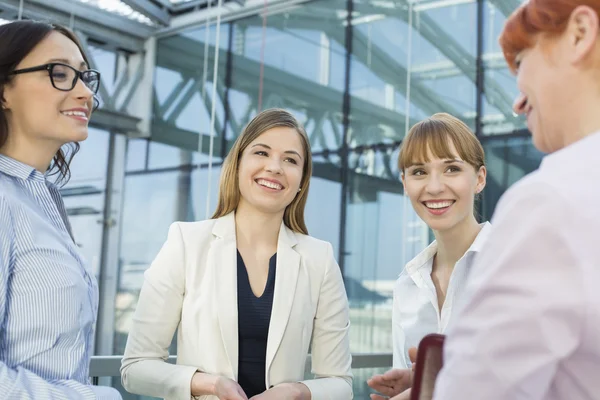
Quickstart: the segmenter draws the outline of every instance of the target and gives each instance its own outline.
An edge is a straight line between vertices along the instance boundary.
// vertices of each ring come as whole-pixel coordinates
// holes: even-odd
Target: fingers
[[[415,363],[417,359],[418,349],[415,347],[410,347],[408,351],[409,357],[412,363]]]
[[[390,399],[391,400],[410,400],[411,396],[411,389],[409,389]]]
[[[386,400],[390,399],[388,397],[384,397],[377,394],[371,394],[370,396],[371,400]]]
[[[402,380],[407,378],[409,374],[409,369],[393,369],[388,371],[382,375],[382,381],[385,382],[392,382]]]
[[[248,400],[248,398],[247,396],[241,387],[238,385],[237,391],[239,396],[239,399],[242,400]]]
[[[385,380],[384,380],[382,375],[376,375],[371,378],[371,379],[367,380],[367,383],[369,387],[377,391],[381,392],[383,388],[387,388],[391,387],[391,383],[390,383]]]

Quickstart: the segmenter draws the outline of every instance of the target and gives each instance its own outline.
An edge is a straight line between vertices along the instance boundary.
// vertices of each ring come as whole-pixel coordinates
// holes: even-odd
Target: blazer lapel
[[[237,293],[237,260],[234,212],[216,220],[212,233],[216,236],[210,248],[208,256],[208,263],[213,269],[213,285],[220,331],[223,342],[231,368],[233,378],[237,380],[238,370],[238,316]]]
[[[279,235],[277,252],[275,285],[273,302],[270,322],[268,334],[266,358],[266,367],[267,383],[269,380],[269,372],[271,364],[277,352],[282,340],[288,321],[291,311],[295,294],[301,258],[299,254],[293,249],[297,242],[294,233],[290,230],[282,223]]]

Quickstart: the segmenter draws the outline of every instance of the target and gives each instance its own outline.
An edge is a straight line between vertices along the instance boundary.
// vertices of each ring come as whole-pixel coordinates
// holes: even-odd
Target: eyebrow
[[[62,58],[55,58],[48,60],[49,63],[54,62],[65,63],[63,64],[71,65],[70,61],[66,59]],[[86,62],[84,61],[82,61],[79,67],[82,68],[88,68],[88,66]]]
[[[288,150],[283,153],[289,154],[293,154],[297,156],[301,159],[303,159],[303,158],[297,151],[293,150]],[[254,147],[260,146],[258,147],[263,147],[270,150],[272,149],[271,147],[265,144],[259,143],[252,145],[252,149]]]
[[[446,159],[445,161],[444,159],[444,164],[460,163],[464,163],[464,161],[459,159]],[[406,167],[408,168],[422,166],[426,165],[423,163],[414,163],[410,167]]]

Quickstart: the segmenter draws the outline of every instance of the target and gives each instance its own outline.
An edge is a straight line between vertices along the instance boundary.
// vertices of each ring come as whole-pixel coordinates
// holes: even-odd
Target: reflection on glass
[[[179,34],[159,40],[157,45],[156,72],[154,83],[155,94],[154,115],[152,131],[153,139],[190,150],[202,149],[195,162],[207,162],[210,151],[210,140],[212,135],[213,161],[222,158],[222,137],[231,124],[226,120],[225,99],[226,66],[228,62],[229,28],[227,24],[221,25],[219,49],[219,61],[216,80],[216,95],[213,99],[216,28],[213,24],[209,29],[209,43],[206,47],[206,30],[204,26],[191,31]],[[215,111],[215,122],[211,121],[213,102]],[[203,59],[206,50],[207,58]]]
[[[489,0],[484,3],[484,29],[483,33],[484,39],[484,52],[483,56],[484,66],[484,83],[485,87],[483,99],[482,115],[483,133],[487,135],[510,132],[516,130],[525,128],[525,121],[523,117],[514,115],[512,109],[512,102],[518,94],[515,78],[509,70],[503,56],[498,40],[507,16],[514,11],[519,4],[517,0]]]
[[[483,143],[486,156],[487,170],[488,170],[486,187],[483,193],[482,210],[482,214],[485,220],[489,220],[501,195],[513,184],[527,174],[537,169],[540,165],[543,154],[534,147],[530,137],[516,137],[518,138],[500,139],[489,138]]]
[[[473,127],[475,118],[476,88],[475,84],[476,72],[476,16],[477,6],[476,1],[458,5],[451,2],[438,2],[388,7],[386,3],[357,0],[354,4],[352,55],[350,76],[351,108],[352,121],[349,138],[350,147],[380,143],[392,143],[401,140],[408,126],[436,112],[449,112]]]
[[[103,228],[103,219],[106,185],[106,178],[108,162],[109,142],[110,134],[104,131],[90,128],[88,139],[80,143],[80,150],[75,156],[71,164],[71,179],[61,190],[73,232],[75,240],[81,252],[95,276],[99,276]]]
[[[230,103],[233,139],[247,121],[261,109],[281,107],[292,111],[306,127],[314,151],[337,150],[341,147],[343,131],[341,124],[345,67],[345,1],[320,0],[305,3],[284,13],[276,13],[268,15],[266,32],[263,39],[262,27],[263,21],[261,15],[234,21],[234,44],[232,52]],[[261,83],[261,62],[264,62],[263,79]]]
[[[350,168],[348,183],[348,194],[344,272],[351,309],[351,321],[352,325],[351,346],[352,352],[392,352],[391,324],[393,291],[394,284],[406,261],[413,257],[428,244],[427,230],[414,212],[403,192],[396,164],[398,153],[396,147],[390,147],[383,150],[366,150],[349,156]]]

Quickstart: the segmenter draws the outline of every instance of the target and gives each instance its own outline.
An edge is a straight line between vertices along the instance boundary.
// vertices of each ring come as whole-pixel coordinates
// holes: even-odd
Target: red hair
[[[600,0],[530,0],[515,11],[507,20],[499,40],[505,59],[512,70],[516,71],[516,64],[515,60],[518,54],[525,49],[533,47],[539,34],[556,35],[564,32],[572,12],[579,6],[587,6],[591,8],[600,16]]]

